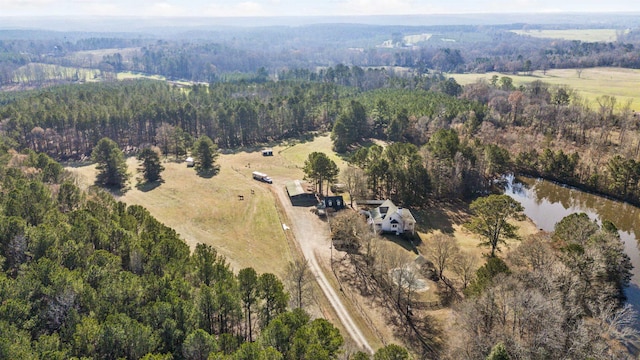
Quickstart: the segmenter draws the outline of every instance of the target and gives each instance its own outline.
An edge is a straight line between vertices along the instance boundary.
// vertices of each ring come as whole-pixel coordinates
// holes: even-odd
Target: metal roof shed
[[[294,206],[311,206],[316,204],[317,200],[314,193],[307,190],[305,184],[300,180],[295,180],[293,181],[289,181],[285,183],[286,189],[291,201]]]

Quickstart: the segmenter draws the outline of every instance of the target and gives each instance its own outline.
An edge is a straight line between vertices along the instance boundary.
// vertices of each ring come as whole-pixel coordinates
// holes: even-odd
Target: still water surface
[[[634,267],[630,286],[626,290],[628,301],[640,314],[640,253],[638,239],[640,239],[640,208],[622,202],[616,201],[544,180],[528,178],[514,178],[509,175],[505,193],[521,203],[524,208],[524,213],[541,229],[547,231],[553,231],[556,223],[566,216],[579,212],[584,212],[592,219],[599,223],[603,220],[611,220],[619,230],[620,237],[624,244],[625,250]]]

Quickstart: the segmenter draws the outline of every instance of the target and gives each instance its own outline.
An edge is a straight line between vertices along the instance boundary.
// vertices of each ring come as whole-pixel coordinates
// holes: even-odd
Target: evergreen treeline
[[[34,92],[29,96],[16,99],[0,110],[5,121],[5,133],[21,146],[44,152],[56,158],[78,157],[89,152],[101,137],[110,137],[122,147],[162,143],[165,135],[173,138],[171,149],[188,147],[189,138],[207,135],[221,148],[228,148],[253,145],[257,143],[299,135],[305,132],[328,127],[339,103],[340,94],[354,90],[342,89],[332,84],[311,83],[295,84],[270,82],[265,84],[227,83],[210,86],[197,85],[184,90],[161,82],[139,81],[120,83],[109,83],[62,86]],[[171,126],[170,134],[159,130],[164,126]],[[174,129],[179,129],[180,134],[175,134]]]
[[[7,104],[0,108],[0,115],[4,120],[4,132],[20,146],[44,152],[56,158],[79,157],[90,152],[100,138],[109,137],[123,147],[137,147],[143,144],[166,144],[165,150],[185,147],[191,138],[207,134],[220,148],[232,148],[297,136],[310,131],[331,129],[333,123],[347,103],[355,99],[367,106],[366,112],[371,112],[370,107],[375,103],[376,111],[372,126],[364,119],[367,124],[354,135],[357,140],[372,135],[384,139],[401,140],[405,138],[418,143],[425,141],[425,136],[416,133],[415,124],[421,120],[423,128],[426,121],[434,118],[451,119],[463,112],[475,112],[480,118],[484,108],[479,104],[435,92],[421,91],[413,92],[395,88],[409,86],[401,81],[390,89],[359,93],[357,89],[332,83],[307,81],[251,83],[240,82],[216,83],[209,86],[197,85],[181,89],[161,82],[137,81],[132,82],[58,86],[5,100]],[[437,86],[441,78],[433,77],[427,83],[411,84],[412,87]],[[341,75],[335,82],[347,82]]]
[[[3,163],[0,174],[0,359],[56,359],[79,358],[112,359],[206,359],[209,355],[216,359],[334,359],[341,349],[343,340],[337,329],[324,319],[312,319],[301,309],[287,311],[288,297],[281,282],[272,273],[258,274],[250,267],[235,274],[224,259],[211,246],[199,244],[192,253],[176,232],[157,221],[141,206],[129,206],[114,200],[110,194],[98,190],[84,193],[67,180],[60,165],[44,154],[9,155],[5,147],[2,152]]]

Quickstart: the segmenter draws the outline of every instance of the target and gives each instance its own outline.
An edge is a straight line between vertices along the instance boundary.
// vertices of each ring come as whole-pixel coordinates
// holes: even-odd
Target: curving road
[[[373,354],[373,350],[365,337],[354,321],[342,302],[341,297],[331,285],[327,279],[319,264],[318,254],[325,255],[325,258],[329,257],[330,247],[330,232],[327,224],[319,220],[317,216],[310,211],[308,207],[293,207],[282,181],[275,181],[272,188],[286,213],[291,224],[286,224],[293,232],[294,237],[305,258],[308,262],[310,270],[328,300],[331,304],[344,327],[356,344],[365,351]]]

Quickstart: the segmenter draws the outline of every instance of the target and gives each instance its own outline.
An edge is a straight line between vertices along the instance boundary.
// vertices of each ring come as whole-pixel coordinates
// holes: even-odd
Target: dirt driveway
[[[272,189],[281,204],[291,224],[284,224],[292,230],[296,241],[303,255],[308,261],[310,270],[328,300],[331,304],[347,332],[353,340],[362,350],[373,354],[373,350],[365,337],[352,318],[350,314],[343,304],[340,294],[333,288],[322,270],[321,263],[330,266],[331,247],[329,225],[319,220],[317,216],[311,212],[309,207],[293,207],[284,186],[284,180],[275,178]]]

